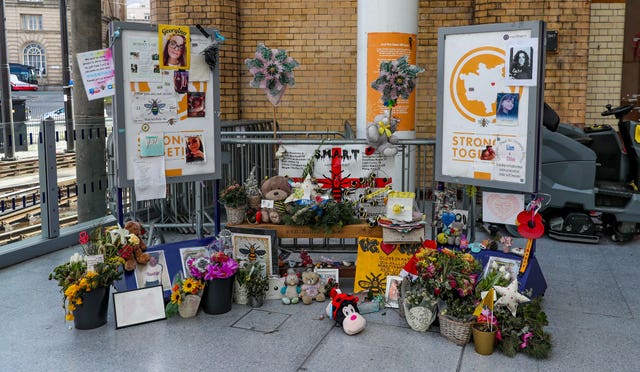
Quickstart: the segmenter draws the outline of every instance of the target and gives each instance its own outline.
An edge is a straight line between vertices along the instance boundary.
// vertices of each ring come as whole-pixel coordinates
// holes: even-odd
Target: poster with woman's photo
[[[205,108],[205,92],[188,92],[188,117],[204,117],[206,113]]]
[[[537,79],[537,72],[538,68],[537,61],[538,56],[537,39],[527,38],[518,40],[507,44],[506,49],[507,54],[506,73],[506,84],[510,86],[535,86]]]
[[[203,140],[201,135],[187,135],[185,139],[186,147],[185,153],[186,153],[186,163],[200,162],[204,162],[206,158],[205,157],[205,152]]]
[[[174,71],[174,77],[173,81],[174,85],[174,91],[177,93],[182,94],[187,93],[188,89],[189,81],[189,72],[187,71]]]
[[[158,50],[160,57],[160,68],[165,69],[172,69],[176,70],[181,69],[188,70],[190,66],[190,28],[187,26],[165,25],[161,24],[158,27],[158,41],[160,49]]]
[[[496,103],[496,124],[501,125],[517,125],[518,116],[519,100],[519,93],[498,93]]]
[[[135,270],[135,275],[137,286],[137,288],[141,288],[150,287],[158,285],[162,285],[164,291],[171,290],[171,283],[167,267],[167,264],[164,251],[161,250],[157,251],[147,252],[150,256],[150,260],[146,265],[138,264]]]

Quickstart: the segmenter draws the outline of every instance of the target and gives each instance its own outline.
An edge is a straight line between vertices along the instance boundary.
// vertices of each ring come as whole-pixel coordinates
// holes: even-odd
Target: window
[[[24,50],[23,58],[24,64],[29,65],[35,67],[37,72],[38,76],[42,76],[46,75],[46,66],[45,51],[43,47],[37,44],[33,43],[27,45]]]
[[[42,22],[42,15],[38,15],[22,14],[21,17],[22,30],[41,30],[43,29]]]

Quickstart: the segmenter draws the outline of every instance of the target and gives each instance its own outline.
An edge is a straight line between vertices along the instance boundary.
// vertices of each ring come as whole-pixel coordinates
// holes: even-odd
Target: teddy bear
[[[314,300],[318,302],[324,302],[326,298],[325,296],[324,287],[320,281],[319,273],[309,270],[302,273],[302,283],[300,296],[303,303],[307,305],[311,304]]]
[[[136,236],[139,244],[129,244],[133,250],[131,254],[126,258],[125,266],[124,267],[126,271],[132,271],[136,268],[137,264],[147,264],[150,259],[150,255],[147,253],[143,253],[146,251],[147,247],[142,238],[141,238],[144,233],[144,231],[141,224],[135,221],[129,221],[125,224],[124,229],[128,231],[130,235]],[[131,243],[131,236],[126,239]]]
[[[266,223],[280,224],[282,221],[282,214],[285,213],[285,206],[284,202],[291,192],[291,188],[288,177],[280,176],[274,176],[265,180],[262,185],[261,188],[263,199],[271,200],[274,204],[272,208],[262,208],[261,213],[261,222]]]
[[[299,284],[299,278],[297,274],[293,268],[289,268],[285,277],[284,285],[280,291],[282,295],[282,300],[283,304],[297,304],[299,301],[299,295],[301,291]]]
[[[368,155],[376,152],[381,154],[386,157],[390,157],[396,155],[398,151],[396,145],[398,142],[398,137],[394,134],[397,129],[398,119],[394,118],[389,119],[388,111],[384,114],[380,114],[375,117],[373,122],[367,123],[366,130],[366,138],[369,146],[366,152]]]

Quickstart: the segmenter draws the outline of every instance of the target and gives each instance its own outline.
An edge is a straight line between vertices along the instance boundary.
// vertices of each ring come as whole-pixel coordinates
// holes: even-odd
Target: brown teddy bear
[[[320,281],[320,277],[318,273],[313,271],[308,270],[302,273],[302,283],[300,296],[303,303],[309,305],[315,300],[318,302],[322,302],[326,299],[324,286]]]
[[[273,176],[273,177],[266,179],[263,183],[261,188],[263,199],[272,200],[274,204],[273,208],[262,208],[261,213],[261,222],[266,223],[280,224],[282,221],[282,216],[285,212],[285,207],[284,202],[291,192],[291,186],[288,177],[280,176]]]
[[[129,234],[134,235],[138,238],[138,244],[129,244],[133,249],[133,253],[126,258],[125,266],[124,267],[126,271],[131,271],[135,269],[138,264],[147,264],[150,259],[150,255],[147,253],[143,253],[146,251],[147,247],[142,238],[144,231],[140,223],[133,221],[128,221],[123,228],[129,232]],[[129,238],[126,240],[130,241]]]

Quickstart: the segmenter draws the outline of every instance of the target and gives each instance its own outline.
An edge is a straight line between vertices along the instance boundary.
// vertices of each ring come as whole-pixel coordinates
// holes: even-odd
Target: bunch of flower
[[[446,248],[438,249],[424,246],[416,255],[418,259],[417,265],[419,280],[431,295],[442,300],[447,306],[447,315],[455,317],[466,317],[473,312],[475,298],[474,291],[481,265],[471,254],[453,250]]]
[[[247,195],[245,187],[237,183],[236,183],[229,186],[223,190],[220,194],[219,198],[219,202],[224,205],[230,207],[235,208],[243,206],[247,204]]]
[[[122,274],[120,267],[124,262],[123,258],[118,255],[118,247],[111,242],[110,234],[106,234],[105,230],[98,228],[92,232],[92,239],[87,232],[80,233],[79,241],[83,246],[83,254],[74,253],[69,261],[57,266],[49,275],[49,280],[56,280],[61,288],[60,291],[63,295],[63,308],[65,309],[66,319],[70,321],[74,319],[73,312],[77,307],[83,303],[83,295],[97,288],[111,285],[115,281],[121,278]],[[102,255],[102,262],[96,263],[91,270],[87,270],[86,255]]]
[[[171,317],[178,313],[179,306],[187,295],[201,295],[205,284],[202,280],[193,277],[189,277],[183,280],[179,272],[175,277],[169,302],[166,306],[165,310],[167,317]]]
[[[189,269],[191,276],[197,279],[210,280],[221,278],[227,278],[233,276],[237,272],[239,267],[237,262],[223,252],[217,251],[212,254],[210,258],[202,257],[191,258],[187,260],[187,265]]]

